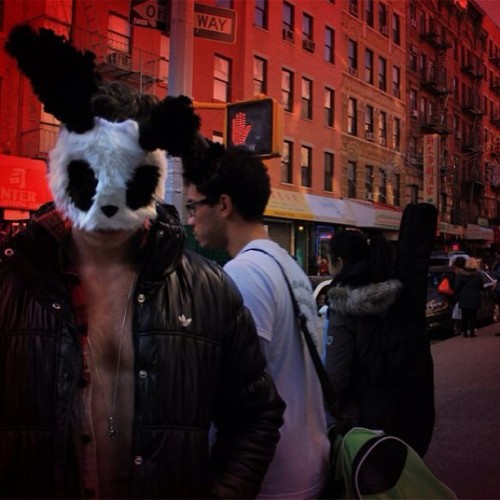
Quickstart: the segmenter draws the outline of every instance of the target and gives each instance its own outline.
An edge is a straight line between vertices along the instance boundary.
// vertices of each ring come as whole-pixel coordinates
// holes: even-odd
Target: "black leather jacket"
[[[284,406],[270,378],[264,373],[265,361],[260,351],[253,321],[233,283],[217,265],[183,249],[184,232],[173,207],[158,206],[159,218],[151,227],[141,258],[140,271],[134,295],[133,335],[135,374],[135,406],[131,455],[130,496],[163,498],[256,497],[278,441]],[[0,267],[0,497],[79,497],[84,495],[75,461],[70,415],[81,378],[82,354],[73,319],[69,291],[59,265],[60,244],[35,220],[2,249]],[[213,421],[219,430],[217,443],[209,454],[208,431]]]

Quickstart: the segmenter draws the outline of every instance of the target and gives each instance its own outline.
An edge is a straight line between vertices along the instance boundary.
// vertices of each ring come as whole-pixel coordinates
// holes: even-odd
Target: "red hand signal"
[[[246,114],[242,112],[238,112],[232,119],[231,135],[231,140],[234,145],[244,145],[252,127],[252,124],[246,124]]]

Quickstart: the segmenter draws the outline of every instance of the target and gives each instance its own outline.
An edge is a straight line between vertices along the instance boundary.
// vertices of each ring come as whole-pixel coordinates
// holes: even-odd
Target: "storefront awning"
[[[51,198],[46,179],[47,169],[45,162],[41,160],[37,160],[21,157],[0,154],[0,208],[6,209],[27,210],[36,210],[44,203],[50,200]]]
[[[474,224],[468,224],[464,231],[464,239],[469,240],[473,240],[494,241],[494,233],[493,229],[484,227]]]
[[[345,200],[348,207],[355,217],[355,226],[362,228],[375,228],[398,231],[400,226],[402,215],[402,210],[398,207],[394,207],[361,200],[347,199],[349,200]]]
[[[344,199],[308,194],[304,194],[305,199],[313,215],[315,221],[326,223],[330,223],[346,225],[355,225],[356,219],[349,207]]]
[[[271,195],[265,211],[265,216],[271,216],[290,219],[307,220],[314,220],[314,217],[310,210],[309,206],[303,194],[299,192],[276,189],[272,189]]]
[[[439,221],[438,224],[438,229],[437,227],[438,232],[455,236],[462,237],[464,236],[464,226],[455,224],[448,223],[443,221]]]

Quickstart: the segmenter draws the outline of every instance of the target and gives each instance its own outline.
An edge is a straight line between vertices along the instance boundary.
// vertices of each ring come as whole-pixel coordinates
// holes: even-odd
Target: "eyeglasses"
[[[185,206],[189,217],[194,217],[199,206],[209,203],[209,201],[206,197],[202,199],[188,202]]]

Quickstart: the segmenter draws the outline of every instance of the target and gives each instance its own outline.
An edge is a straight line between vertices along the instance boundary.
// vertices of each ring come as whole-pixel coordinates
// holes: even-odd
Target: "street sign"
[[[202,4],[194,3],[194,36],[213,40],[226,43],[234,43],[236,40],[236,11],[229,9],[220,8]]]
[[[170,29],[170,20],[171,0],[132,0],[130,14],[130,21],[133,26],[143,27],[157,29],[164,32],[169,33]]]

